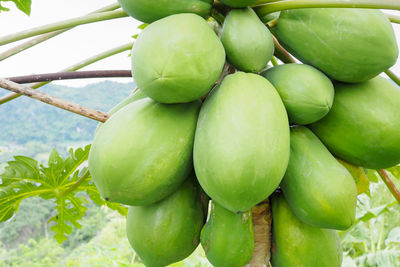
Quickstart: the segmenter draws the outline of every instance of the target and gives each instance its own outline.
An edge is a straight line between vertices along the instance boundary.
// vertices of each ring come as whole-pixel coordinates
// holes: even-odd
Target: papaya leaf
[[[388,169],[385,169],[392,174],[395,178],[400,179],[400,165],[398,165],[393,167],[392,167]]]
[[[379,182],[380,178],[379,180],[379,175],[376,171],[376,170],[369,169],[365,169],[365,171],[370,182],[376,183]]]
[[[31,12],[31,7],[32,1],[30,0],[0,0],[0,12],[3,11],[9,11],[9,9],[1,5],[1,2],[14,2],[14,3],[19,10],[23,12],[27,15],[29,16]]]
[[[395,244],[400,245],[400,227],[395,227],[389,232],[388,236],[385,241],[386,245],[389,245],[391,243]]]
[[[368,210],[364,212],[357,216],[357,221],[361,221],[366,222],[381,215],[382,214],[388,212],[390,207],[396,204],[398,202],[394,202],[392,203],[391,203],[379,206]]]
[[[368,191],[369,187],[369,180],[363,168],[361,167],[356,166],[342,160],[338,159],[337,159],[349,172],[352,176],[356,184],[357,188],[357,193],[360,194],[365,193]]]

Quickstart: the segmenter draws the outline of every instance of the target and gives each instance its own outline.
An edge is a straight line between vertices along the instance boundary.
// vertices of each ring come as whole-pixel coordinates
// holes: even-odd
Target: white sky
[[[56,72],[81,60],[109,49],[126,43],[132,40],[131,36],[138,32],[137,28],[141,23],[131,18],[122,18],[109,21],[94,23],[77,27],[12,57],[0,62],[0,77],[25,75],[36,73]],[[14,4],[6,2],[6,6],[12,7],[12,11],[0,13],[0,36],[58,21],[83,15],[107,5],[114,3],[117,0],[33,0],[31,16],[27,16],[15,8]],[[83,70],[110,69],[130,69],[130,60],[128,51],[83,68]],[[83,79],[79,80],[72,80],[60,81],[55,83],[73,86],[80,86],[102,80],[103,79]],[[25,40],[0,47],[0,52],[12,47]],[[400,25],[394,25],[398,41],[400,45]],[[400,74],[400,60],[393,69]],[[131,82],[129,78],[113,79],[124,82]],[[389,13],[400,14],[400,12],[392,11]]]

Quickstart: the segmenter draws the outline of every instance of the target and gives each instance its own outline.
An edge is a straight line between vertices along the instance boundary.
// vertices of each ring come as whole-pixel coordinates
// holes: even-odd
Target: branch
[[[392,23],[396,23],[400,24],[400,16],[398,16],[390,14],[386,14],[386,15],[388,18]]]
[[[37,37],[23,43],[19,45],[9,49],[1,53],[0,54],[0,61],[19,53],[27,49],[45,41],[60,34],[72,29],[73,28],[67,28],[69,29],[59,30],[54,32],[50,32]],[[94,11],[88,14],[90,14],[104,12],[108,11],[112,11],[119,8],[120,7],[119,3],[116,3],[109,5],[102,8]]]
[[[270,13],[288,9],[309,8],[360,8],[383,9],[387,9],[400,10],[400,0],[359,0],[355,1],[343,0],[291,0],[272,2],[272,4],[270,0],[264,1],[258,1],[258,5],[263,3],[265,4],[259,7],[260,12],[265,13]]]
[[[63,72],[51,73],[21,76],[5,78],[16,83],[22,84],[27,83],[60,80],[76,79],[89,78],[94,78],[127,77],[132,77],[131,70],[98,70],[94,71],[90,71],[70,72]]]
[[[22,94],[35,99],[39,100],[43,102],[57,107],[86,117],[102,122],[104,122],[108,119],[109,115],[105,113],[88,108],[57,98],[41,92],[36,91],[33,89],[5,79],[0,78],[0,87],[17,93]]]
[[[130,42],[130,43],[125,44],[106,51],[92,57],[86,59],[62,70],[60,71],[67,71],[72,72],[87,66],[91,64],[119,53],[132,49],[133,43],[134,42]],[[0,98],[0,105],[19,97],[22,94],[11,93],[13,94],[10,94]],[[42,82],[31,85],[30,88],[35,89],[36,89],[45,85],[49,83],[50,82]]]
[[[388,70],[385,71],[385,74],[387,74],[389,78],[393,81],[398,85],[400,86],[400,77],[398,77],[395,73],[388,69]]]
[[[19,32],[4,36],[0,38],[0,46],[3,45],[20,40],[30,37],[42,34],[72,27],[84,24],[107,20],[129,16],[122,10],[118,10],[116,11],[111,11],[96,13],[75,18],[54,23],[42,26]]]
[[[388,174],[385,170],[377,170],[377,171],[384,182],[392,194],[399,203],[400,203],[400,192],[397,188],[395,184],[393,182]]]
[[[284,63],[296,63],[295,59],[291,56],[289,52],[282,47],[277,39],[274,35],[272,35],[273,37],[275,49],[275,53],[274,51],[275,56],[279,59]]]

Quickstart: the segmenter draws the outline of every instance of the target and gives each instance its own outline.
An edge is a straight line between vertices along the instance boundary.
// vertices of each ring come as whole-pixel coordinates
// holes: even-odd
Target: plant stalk
[[[276,37],[273,35],[274,44],[275,48],[274,55],[284,63],[288,64],[289,63],[296,63],[295,59],[291,56],[289,52],[282,47]]]
[[[400,10],[400,0],[359,0],[355,1],[343,0],[290,0],[273,2],[266,0],[268,1],[258,1],[259,8],[260,12],[265,13],[270,13],[288,9],[311,8],[359,8],[382,9],[387,9]]]
[[[65,29],[84,24],[87,24],[95,22],[114,19],[118,18],[127,17],[128,15],[122,10],[115,11],[110,11],[92,14],[79,17],[58,22],[42,26],[37,27],[23,31],[0,37],[0,46],[3,45],[20,40],[30,37],[42,34],[59,30]]]
[[[69,28],[67,29],[59,30],[54,32],[50,32],[39,36],[34,38],[19,45],[9,49],[1,53],[0,54],[0,61],[10,57],[23,51],[36,45],[56,36],[69,30],[73,28]],[[98,13],[101,12],[112,11],[119,8],[120,7],[119,3],[116,3],[109,5],[102,8],[94,11],[88,14]]]
[[[63,100],[35,90],[29,87],[15,83],[4,78],[0,78],[0,87],[12,91],[16,93],[22,94],[35,99],[54,106],[77,114],[99,121],[104,123],[108,119],[109,115],[105,113],[98,111],[76,104]]]
[[[65,197],[82,184],[90,175],[89,169],[87,168],[82,176],[77,182],[72,185],[62,193],[61,197]]]
[[[392,23],[395,23],[400,24],[400,16],[390,14],[386,14],[386,15]]]
[[[391,179],[389,175],[385,170],[381,169],[382,170],[377,170],[377,171],[384,182],[392,194],[399,203],[400,203],[400,192],[397,188],[396,186]]]
[[[389,78],[393,81],[398,85],[400,86],[400,77],[395,74],[395,73],[388,69],[388,70],[385,71],[385,74],[387,74]]]
[[[133,43],[134,42],[132,42],[116,47],[84,60],[68,67],[60,71],[65,71],[72,72],[87,66],[103,59],[128,50],[132,49]],[[7,95],[0,98],[0,105],[19,97],[22,94],[13,93],[8,95]],[[36,89],[45,85],[49,83],[50,82],[41,82],[33,84],[29,88]]]

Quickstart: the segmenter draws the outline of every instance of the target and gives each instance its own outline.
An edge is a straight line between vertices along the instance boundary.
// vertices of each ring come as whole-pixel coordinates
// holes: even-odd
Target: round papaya
[[[237,72],[237,73],[226,76],[220,85],[212,91],[203,104],[200,113],[196,131],[194,149],[194,164],[197,177],[203,189],[213,200],[225,208],[233,212],[246,212],[255,205],[264,200],[277,188],[285,172],[288,163],[290,146],[288,118],[283,104],[274,87],[264,78],[256,74]]]
[[[192,103],[168,105],[158,103],[147,98],[129,104],[110,117],[98,130],[95,136],[89,157],[89,170],[101,195],[107,200],[128,205],[148,205],[160,200],[175,191],[188,175],[192,168],[192,151],[197,118],[201,103],[197,101]]]
[[[249,8],[244,9],[234,9],[229,12],[225,19],[221,34],[221,40],[223,44],[229,61],[238,69],[247,72],[258,72],[265,68],[267,64],[271,59],[274,52],[274,45],[272,35],[268,29],[260,20],[254,11]]]
[[[334,80],[353,83],[367,81],[395,64],[398,56],[398,48],[392,25],[385,15],[379,10],[347,8],[308,8],[282,11],[276,26],[271,29],[283,46],[297,58],[303,62],[312,65],[321,70]]]
[[[257,1],[258,0],[222,0],[220,1],[227,5],[236,8],[241,8],[249,6]]]
[[[312,130],[335,156],[354,165],[372,169],[382,169],[397,165],[400,161],[400,87],[385,78],[379,76],[364,83],[354,84],[335,83],[335,99],[331,111],[321,120],[311,125]]]
[[[158,202],[148,206],[129,207],[128,211],[126,227],[128,239],[132,247],[146,266],[151,267],[157,267],[166,266],[172,263],[185,259],[195,250],[199,243],[201,230],[203,226],[205,217],[203,213],[201,198],[201,190],[197,182],[193,176],[190,176],[180,187],[176,192],[164,199]]]
[[[290,142],[290,157],[288,167],[284,177],[281,183],[281,188],[285,197],[294,213],[304,222],[316,227],[342,230],[346,230],[354,224],[357,198],[357,188],[353,178],[346,168],[339,163],[315,135],[306,127],[291,127]]]
[[[132,55],[132,72],[134,80],[139,88],[147,95],[158,102],[165,103],[183,103],[195,100],[203,96],[208,93],[220,75],[222,71],[225,61],[225,52],[223,46],[218,37],[204,19],[197,15],[193,14],[178,14],[164,18],[153,23],[144,29],[138,38],[133,48]]]
[[[269,69],[262,73],[261,75],[268,79],[274,86],[280,95],[285,106],[291,123],[303,125],[312,123],[324,117],[329,111],[333,103],[334,93],[334,88],[332,83],[328,77],[318,70],[308,65],[302,64],[284,64]]]
[[[130,16],[136,19],[146,23],[151,23],[155,21],[174,14],[183,13],[194,13],[206,18],[210,15],[211,8],[214,0],[118,0],[123,10]]]
[[[273,238],[271,263],[273,267],[322,267],[340,267],[342,262],[343,254],[339,237],[336,231],[328,229],[318,228],[308,225],[297,218],[290,208],[285,198],[281,195],[275,195],[272,199],[272,209],[273,223],[272,236]]]
[[[252,214],[251,210],[244,213],[237,214],[227,210],[215,202],[212,202],[209,214],[209,218],[202,231],[201,236],[201,243],[203,248],[210,263],[215,267],[242,267],[249,263],[252,258],[254,249],[254,233],[252,219]]]

